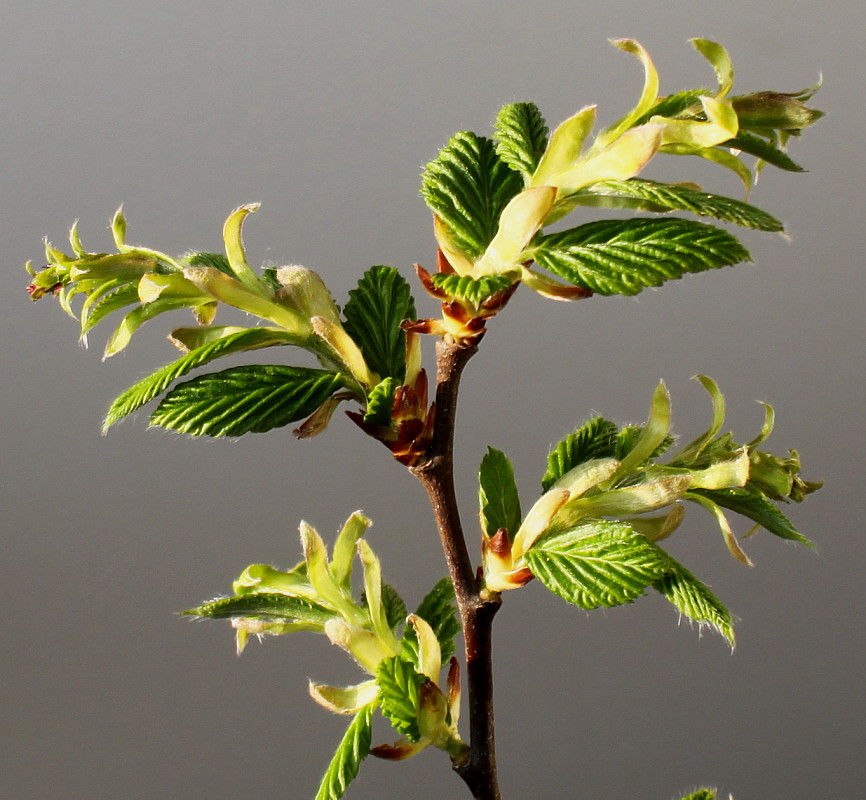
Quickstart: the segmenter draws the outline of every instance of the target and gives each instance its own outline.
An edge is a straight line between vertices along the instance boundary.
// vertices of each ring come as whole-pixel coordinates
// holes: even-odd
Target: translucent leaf
[[[345,794],[350,783],[357,776],[361,762],[369,755],[372,733],[372,721],[375,704],[371,704],[358,713],[348,727],[321,781],[315,800],[340,800]]]
[[[352,564],[357,551],[357,542],[372,523],[362,512],[356,511],[348,519],[335,540],[330,567],[331,574],[335,582],[347,592],[351,591]]]
[[[272,346],[296,343],[292,336],[284,332],[262,328],[253,328],[243,330],[218,338],[199,347],[173,362],[159,369],[126,390],[114,400],[104,420],[103,431],[107,431],[113,424],[152,400],[166,389],[174,380],[215,359],[229,354]]]
[[[512,538],[520,526],[522,516],[519,497],[511,462],[503,452],[489,446],[487,452],[482,460],[479,471],[479,502],[482,528],[487,535],[492,537],[501,528],[506,530]]]
[[[670,560],[663,551],[623,523],[595,520],[584,523],[570,530],[539,539],[524,556],[534,575],[551,591],[566,600],[585,609],[614,606],[631,602],[643,593],[646,588],[664,576],[670,570]]]
[[[497,154],[512,168],[523,175],[525,180],[529,180],[536,169],[548,142],[548,128],[536,105],[528,102],[506,104],[499,112],[494,125]]]
[[[106,292],[94,292],[87,298],[81,312],[81,333],[83,337],[108,315],[127,306],[138,303],[139,299],[137,286],[111,281],[112,284],[116,283],[121,284],[119,288]]]
[[[586,194],[578,196],[581,205],[596,205],[605,206],[607,200],[615,208],[615,201],[622,199],[629,208],[662,213],[673,210],[688,211],[700,216],[706,216],[753,229],[776,232],[783,231],[783,224],[771,215],[745,202],[715,194],[706,193],[685,185],[669,184],[635,178],[625,181],[605,181],[589,187],[585,190]]]
[[[164,398],[151,417],[151,424],[191,435],[238,436],[252,432],[264,432],[303,419],[311,414],[333,393],[344,386],[343,378],[338,374],[321,370],[273,365],[246,365],[200,376],[177,386]]]
[[[311,681],[309,685],[309,692],[312,699],[327,710],[340,714],[355,714],[378,698],[378,687],[375,682],[371,680],[350,687],[338,687],[316,683]]]
[[[427,204],[448,226],[453,243],[472,259],[480,257],[494,237],[502,211],[513,196],[523,189],[521,177],[498,156],[491,141],[469,131],[455,134],[434,160],[427,164],[422,176],[421,194]]]
[[[573,229],[541,237],[537,248],[532,254],[538,265],[576,285],[603,295],[634,295],[651,286],[658,286],[683,275],[731,265],[751,259],[749,253],[737,239],[719,228],[687,220],[675,219],[634,219],[592,222]]]
[[[416,319],[415,306],[408,283],[393,267],[375,266],[369,269],[360,280],[357,287],[349,292],[349,299],[344,308],[345,328],[360,348],[370,369],[382,378],[394,377],[401,383],[405,378],[406,335],[400,326],[403,319]]]
[[[207,602],[181,613],[187,615],[216,619],[227,619],[239,617],[246,617],[305,622],[321,626],[335,615],[333,611],[307,600],[278,593],[252,593],[232,597],[222,598]]]
[[[242,228],[246,217],[260,208],[260,203],[251,203],[239,207],[232,212],[224,224],[223,235],[227,260],[235,277],[249,290],[265,297],[269,297],[270,293],[248,264],[242,240]]]
[[[601,417],[597,417],[585,423],[558,443],[547,456],[547,470],[542,479],[542,486],[545,491],[549,490],[563,475],[584,462],[595,459],[613,457],[615,453],[616,434],[618,430],[615,424]]]
[[[586,141],[594,126],[596,115],[596,106],[587,106],[563,122],[555,129],[534,173],[531,182],[532,186],[557,185],[557,177],[579,160]]]
[[[442,653],[443,662],[448,660],[455,652],[455,639],[461,630],[457,615],[454,590],[450,579],[442,578],[422,600],[415,613],[430,625],[437,637]],[[403,634],[401,656],[417,664],[418,645],[416,633],[410,626]]]
[[[376,679],[380,689],[380,701],[382,713],[387,717],[396,730],[405,736],[412,742],[418,742],[421,736],[418,726],[419,696],[419,687],[426,680],[425,676],[417,672],[413,664],[398,656],[381,660],[377,672]]]
[[[160,314],[165,312],[178,310],[201,304],[202,300],[197,299],[168,297],[158,299],[148,303],[141,304],[129,312],[123,319],[108,341],[104,351],[104,358],[112,357],[126,348],[132,337],[142,325]]]
[[[682,566],[677,563],[673,570],[653,584],[655,589],[668,599],[682,614],[700,625],[709,625],[721,634],[733,647],[735,642],[732,617],[728,610],[708,587]]]

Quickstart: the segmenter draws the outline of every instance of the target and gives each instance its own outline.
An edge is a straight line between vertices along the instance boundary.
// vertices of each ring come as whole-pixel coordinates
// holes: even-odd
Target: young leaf
[[[793,172],[805,172],[806,170],[790,158],[786,152],[771,142],[753,134],[747,133],[741,130],[736,137],[727,141],[725,146],[753,155],[763,161],[783,170]]]
[[[514,170],[522,174],[527,182],[534,173],[547,146],[549,130],[537,106],[530,102],[519,102],[505,105],[499,112],[494,123],[496,150],[501,159]]]
[[[461,630],[454,603],[455,597],[453,586],[449,578],[442,578],[423,599],[415,613],[429,624],[435,633],[441,647],[443,663],[455,653],[455,639]],[[417,664],[418,650],[417,635],[412,627],[408,625],[402,640],[401,657]]]
[[[391,585],[387,583],[383,583],[381,589],[381,599],[386,619],[391,630],[395,629],[405,622],[407,615],[407,609],[403,600],[395,588]]]
[[[780,233],[784,229],[781,222],[766,212],[747,203],[720,195],[705,193],[689,186],[663,183],[643,179],[634,178],[624,181],[605,181],[586,188],[586,205],[593,204],[593,197],[602,205],[622,199],[627,202],[627,207],[645,211],[664,212],[674,210],[689,211],[700,216],[707,216],[753,229]]]
[[[252,432],[264,432],[307,417],[345,383],[339,374],[322,370],[272,365],[246,365],[200,376],[177,386],[164,398],[151,417],[151,424],[191,435],[238,436]]]
[[[563,475],[581,464],[593,459],[614,457],[616,448],[617,425],[601,417],[597,417],[585,423],[557,444],[548,455],[546,472],[542,479],[543,491],[548,491]]]
[[[784,514],[768,500],[746,489],[738,488],[712,490],[695,489],[694,494],[704,496],[719,505],[746,517],[780,538],[798,542],[814,548],[814,544],[799,532]]]
[[[491,141],[469,131],[455,134],[434,160],[428,163],[422,175],[421,194],[427,204],[449,227],[453,244],[473,259],[481,257],[496,233],[500,214],[511,198],[524,188],[522,178],[498,156]]]
[[[370,369],[382,378],[393,377],[402,382],[405,376],[406,336],[400,325],[404,319],[416,319],[415,306],[408,283],[393,267],[375,266],[369,269],[360,280],[357,287],[349,292],[349,299],[344,309],[345,329],[359,346]]]
[[[179,359],[159,369],[126,390],[114,400],[104,420],[103,433],[121,419],[152,400],[166,389],[174,380],[215,359],[229,354],[271,346],[292,344],[296,342],[291,334],[267,328],[251,328],[228,334],[198,347]]]
[[[253,593],[213,600],[202,604],[198,607],[181,612],[184,615],[215,619],[226,619],[238,617],[275,619],[304,622],[320,626],[334,616],[333,612],[322,606],[304,599],[277,593]]]
[[[186,254],[182,259],[190,266],[199,266],[212,267],[232,277],[235,277],[227,257],[221,253],[199,252],[192,252]]]
[[[137,285],[131,284],[122,285],[113,291],[93,291],[85,302],[81,312],[81,336],[85,335],[108,315],[122,308],[139,302]],[[120,281],[111,281],[106,284],[120,284]]]
[[[433,285],[444,292],[450,297],[464,301],[477,307],[488,298],[499,292],[508,290],[514,282],[512,277],[508,274],[488,275],[477,278],[457,274],[437,273],[431,276]]]
[[[394,397],[398,384],[396,378],[388,377],[375,386],[368,396],[367,407],[363,420],[368,424],[386,426],[390,425]]]
[[[717,630],[733,647],[735,642],[732,617],[728,610],[707,586],[681,565],[671,560],[674,569],[652,585],[663,595],[685,616],[701,625],[707,624]]]
[[[489,446],[488,450],[482,460],[479,472],[479,501],[482,527],[488,536],[494,536],[498,529],[504,528],[512,538],[520,526],[522,516],[519,498],[511,462],[504,453]]]
[[[609,607],[631,602],[643,593],[644,589],[664,576],[670,569],[670,560],[664,552],[623,522],[590,520],[570,530],[541,538],[525,554],[526,561],[534,575],[551,591],[569,602],[588,610],[602,606]]]
[[[422,737],[418,728],[419,687],[425,680],[425,676],[417,672],[413,664],[398,656],[382,660],[378,667],[376,679],[380,689],[380,700],[382,713],[387,717],[397,731],[404,735],[412,742],[416,742]]]
[[[713,226],[682,219],[639,219],[590,222],[577,228],[542,237],[532,255],[538,265],[576,285],[603,295],[634,295],[648,287],[661,285],[666,281],[679,278],[683,275],[731,265],[750,259],[749,253],[737,239],[727,232]]]
[[[687,796],[682,798],[682,800],[716,800],[717,797],[716,790],[707,788],[702,788],[697,791],[692,793]]]
[[[178,310],[202,304],[202,299],[168,297],[158,299],[138,306],[125,315],[118,327],[113,333],[107,343],[104,352],[104,359],[115,355],[125,349],[134,334],[143,324],[164,312]]]
[[[340,800],[345,794],[350,783],[358,774],[361,762],[369,755],[372,735],[372,721],[375,704],[373,703],[360,710],[349,725],[323,777],[315,800]]]

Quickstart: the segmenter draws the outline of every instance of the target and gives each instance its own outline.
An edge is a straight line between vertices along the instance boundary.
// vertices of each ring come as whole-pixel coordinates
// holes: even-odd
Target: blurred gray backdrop
[[[830,114],[791,149],[808,174],[765,173],[751,199],[786,221],[792,238],[745,233],[756,264],[688,278],[639,296],[564,305],[520,293],[496,322],[465,378],[459,435],[461,496],[472,528],[476,467],[488,443],[513,457],[526,504],[535,496],[548,447],[593,412],[622,421],[643,420],[654,384],[663,377],[673,394],[676,429],[689,438],[704,428],[711,409],[693,374],[714,375],[727,395],[732,428],[748,440],[762,423],[761,399],[777,406],[774,449],[799,448],[807,477],[825,479],[826,488],[790,514],[819,547],[818,555],[762,534],[745,543],[757,566],[750,571],[730,559],[713,524],[694,508],[671,547],[741,618],[734,654],[718,637],[691,629],[657,596],[624,608],[585,614],[533,586],[507,597],[496,628],[499,762],[505,797],[666,800],[705,783],[743,800],[856,798],[864,786],[863,731],[863,326],[863,5],[861,0],[732,2],[208,2],[48,1],[7,6],[0,35],[2,202],[2,608],[0,796],[17,800],[310,798],[345,724],[306,698],[306,679],[350,682],[358,673],[322,639],[300,635],[253,645],[238,659],[228,625],[192,623],[175,613],[223,591],[248,562],[293,565],[299,554],[297,523],[306,518],[329,539],[349,512],[362,507],[376,522],[369,536],[392,582],[413,606],[444,570],[423,491],[381,448],[340,417],[318,441],[298,442],[285,430],[235,441],[200,441],[146,430],[145,413],[100,437],[100,418],[116,393],[174,355],[164,320],[138,334],[126,354],[100,364],[106,330],[97,330],[87,351],[76,343],[76,325],[49,299],[31,307],[22,264],[40,261],[43,235],[60,245],[75,218],[89,249],[109,248],[108,219],[123,202],[131,241],[178,253],[192,247],[218,249],[224,216],[242,202],[263,202],[245,230],[252,260],[312,266],[324,275],[340,303],[368,265],[434,263],[429,214],[417,193],[420,168],[457,129],[486,132],[499,106],[512,100],[534,99],[552,125],[593,101],[608,122],[634,104],[643,81],[637,61],[611,48],[607,38],[631,36],[647,45],[661,73],[663,92],[713,82],[712,73],[685,40],[699,35],[726,43],[737,66],[736,91],[799,89],[825,77],[815,104]],[[349,797],[422,799],[467,796],[441,752],[430,750],[404,765],[368,760]],[[660,159],[653,175],[691,179],[736,195],[736,178],[692,160]]]

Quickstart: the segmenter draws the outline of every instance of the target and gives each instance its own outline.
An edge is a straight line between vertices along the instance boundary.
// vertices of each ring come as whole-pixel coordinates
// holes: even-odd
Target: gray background
[[[624,421],[642,420],[655,382],[664,377],[673,395],[676,429],[690,438],[705,426],[710,408],[692,374],[712,374],[728,395],[731,427],[746,441],[761,424],[760,398],[777,405],[774,449],[799,448],[809,477],[826,479],[827,488],[790,514],[821,547],[818,555],[762,534],[745,543],[758,567],[750,571],[731,560],[712,524],[694,508],[670,548],[721,595],[741,619],[733,655],[719,638],[691,629],[657,596],[625,608],[587,614],[548,596],[538,584],[507,597],[496,628],[498,739],[502,786],[507,797],[668,798],[707,782],[743,800],[853,798],[863,792],[863,638],[863,288],[862,2],[403,2],[98,2],[9,4],[0,33],[3,424],[2,640],[0,794],[7,799],[310,797],[345,724],[306,699],[306,678],[347,683],[359,673],[320,637],[272,639],[236,658],[228,626],[179,620],[174,612],[229,589],[231,579],[251,561],[290,566],[298,558],[297,523],[306,518],[329,538],[352,509],[363,508],[376,522],[369,539],[411,606],[444,570],[421,488],[378,446],[341,417],[317,442],[296,442],[286,430],[236,441],[199,441],[146,430],[144,413],[101,438],[100,418],[114,394],[173,356],[164,319],[138,334],[127,353],[101,365],[102,328],[82,351],[72,322],[49,299],[31,308],[22,263],[40,263],[43,234],[59,245],[77,217],[86,247],[108,249],[107,220],[123,201],[132,241],[179,253],[191,247],[217,249],[226,213],[244,201],[264,203],[245,231],[248,250],[257,262],[307,264],[323,273],[339,301],[370,264],[433,264],[429,214],[417,194],[419,169],[457,129],[486,131],[500,104],[534,99],[553,125],[591,101],[608,122],[632,105],[642,86],[638,63],[608,46],[608,37],[635,36],[651,50],[667,92],[711,82],[713,75],[685,40],[696,35],[721,40],[734,54],[738,91],[802,88],[826,76],[816,104],[831,113],[791,151],[811,171],[803,176],[767,171],[752,200],[785,219],[793,238],[745,233],[757,264],[686,279],[642,296],[554,305],[525,292],[494,325],[466,376],[459,440],[461,494],[472,529],[476,466],[489,443],[514,459],[526,505],[534,498],[548,446],[593,412]],[[465,797],[443,754],[432,750],[405,764],[367,762],[349,797]],[[692,160],[661,159],[652,175],[695,180],[735,195],[736,178]]]

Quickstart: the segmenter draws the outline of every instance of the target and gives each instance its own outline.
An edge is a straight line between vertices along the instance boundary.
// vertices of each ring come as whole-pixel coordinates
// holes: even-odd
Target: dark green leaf
[[[430,625],[439,641],[443,662],[447,661],[455,653],[455,640],[461,629],[456,610],[454,588],[449,578],[442,578],[424,598],[415,613]],[[401,654],[403,658],[417,664],[418,652],[417,636],[412,626],[407,626],[403,636]]]
[[[476,279],[469,276],[463,276],[456,274],[437,273],[432,276],[433,285],[445,291],[451,298],[460,299],[477,307],[487,299],[499,292],[506,291],[512,286],[514,279],[508,274],[485,276]]]
[[[238,436],[252,432],[264,432],[307,417],[336,391],[343,387],[343,379],[339,374],[315,369],[268,365],[247,365],[200,376],[177,386],[164,398],[151,417],[151,424],[191,435]]]
[[[390,425],[394,396],[399,382],[390,377],[385,379],[375,386],[369,395],[366,412],[364,416],[364,423],[386,426]]]
[[[237,278],[229,263],[227,256],[222,253],[198,252],[192,252],[187,254],[183,257],[186,263],[193,267],[201,266],[214,268],[234,278]]]
[[[195,608],[182,612],[182,614],[214,619],[245,618],[261,618],[305,622],[322,625],[334,616],[333,612],[324,607],[304,599],[277,593],[253,593],[218,599],[204,603]]]
[[[103,424],[104,431],[121,419],[152,400],[166,389],[174,380],[203,365],[219,357],[238,352],[278,345],[292,344],[293,340],[292,335],[262,328],[252,328],[228,335],[199,347],[173,362],[161,368],[127,389],[113,401]]]
[[[381,710],[397,731],[404,735],[412,742],[417,742],[421,735],[418,728],[419,688],[426,678],[416,671],[412,663],[397,656],[382,661],[379,665],[376,678],[380,691]]]
[[[700,102],[700,96],[712,96],[716,93],[708,89],[693,89],[679,92],[660,99],[646,114],[635,122],[634,126],[645,124],[654,116],[660,116],[668,118],[677,118],[687,114],[691,117],[704,112]]]
[[[488,450],[482,460],[479,472],[479,502],[482,527],[488,536],[492,536],[502,527],[513,537],[521,524],[522,516],[518,492],[511,462],[503,452],[488,446]]]
[[[332,759],[324,775],[318,791],[315,800],[340,800],[345,794],[348,786],[357,775],[361,764],[369,753],[372,735],[372,721],[375,704],[370,704],[359,711],[351,722]]]
[[[497,155],[492,142],[471,132],[456,133],[434,160],[427,164],[422,176],[421,194],[428,205],[450,228],[455,244],[473,259],[481,256],[496,233],[501,212],[512,197],[522,190],[523,182],[519,174],[514,171]]]
[[[714,628],[733,646],[734,642],[733,620],[729,611],[712,592],[709,588],[681,565],[671,560],[675,568],[654,584],[654,588],[667,598],[682,614],[700,625],[707,624]]]
[[[786,152],[768,140],[755,135],[740,131],[737,137],[723,143],[722,147],[736,149],[754,156],[782,170],[794,172],[805,172],[806,170],[791,159]]]
[[[534,173],[547,146],[549,130],[537,106],[530,102],[520,102],[506,105],[499,111],[494,126],[497,152],[502,160],[528,180]]]
[[[661,285],[666,281],[679,278],[683,275],[726,266],[750,259],[749,253],[734,236],[716,227],[684,219],[636,219],[592,222],[573,229],[542,237],[532,255],[539,265],[574,284],[602,295],[634,295],[648,287]]]
[[[344,309],[346,330],[359,346],[369,367],[382,378],[393,377],[402,382],[405,376],[405,334],[400,325],[404,319],[416,319],[415,307],[409,286],[396,269],[385,266],[374,266],[369,269],[360,280],[357,287],[349,292],[349,299]]]
[[[664,552],[625,523],[599,520],[590,520],[568,531],[547,536],[536,542],[525,555],[532,573],[551,591],[569,602],[588,610],[602,606],[609,607],[631,602],[643,593],[644,589],[664,576],[670,569],[670,560]]]
[[[601,417],[597,417],[585,423],[557,444],[548,455],[546,472],[542,479],[542,486],[545,492],[567,472],[587,461],[600,458],[615,457],[616,451],[617,425]]]
[[[623,181],[604,181],[587,188],[586,193],[604,198],[622,198],[639,203],[630,207],[642,210],[661,212],[673,210],[689,211],[701,216],[707,216],[753,229],[775,232],[783,231],[783,224],[773,216],[745,202],[715,194],[709,194],[687,186],[663,183],[641,179],[631,179]]]
[[[634,449],[644,432],[645,426],[639,425],[630,425],[622,428],[617,435],[614,448],[613,457],[621,461]],[[664,453],[675,441],[675,437],[671,435],[667,435],[649,456],[648,460],[655,459]]]
[[[781,538],[798,542],[814,548],[814,544],[799,532],[782,512],[768,500],[745,489],[737,488],[713,490],[694,489],[694,493],[704,496],[721,506],[744,516],[763,527],[771,533]]]

